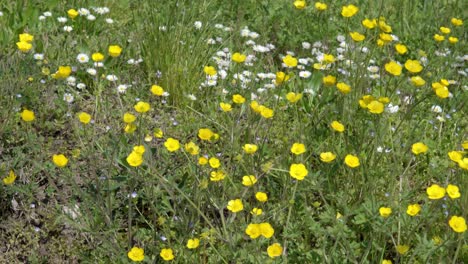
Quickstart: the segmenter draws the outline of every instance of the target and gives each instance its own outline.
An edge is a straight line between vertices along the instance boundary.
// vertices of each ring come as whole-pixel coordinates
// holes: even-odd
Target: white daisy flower
[[[57,20],[59,23],[65,23],[69,20],[65,17],[58,17]]]
[[[64,25],[63,30],[67,32],[70,32],[74,29],[70,26],[65,26]]]
[[[96,20],[96,17],[94,15],[90,14],[88,15],[87,15],[86,19],[90,21],[92,21]]]
[[[117,92],[122,94],[125,93],[128,87],[128,86],[124,84],[121,84],[117,86]]]
[[[196,21],[194,22],[194,26],[197,30],[201,29],[202,26],[202,22],[200,21]]]
[[[77,59],[79,63],[87,63],[89,60],[89,56],[87,54],[81,53],[77,55]]]
[[[311,76],[311,72],[309,71],[300,71],[299,74],[300,77],[303,78],[309,78]]]
[[[115,23],[114,22],[114,20],[110,18],[107,18],[105,19],[106,23],[111,24]]]
[[[65,93],[63,97],[63,100],[67,102],[67,103],[71,103],[75,100],[74,99],[73,95],[69,93]]]
[[[43,60],[44,58],[44,54],[35,53],[37,54],[33,54],[35,55],[33,56],[35,60]]]
[[[109,74],[111,75],[107,75],[106,78],[108,81],[114,82],[118,80],[118,77],[115,75]]]
[[[92,68],[90,68],[86,70],[87,73],[93,76],[95,76],[97,73],[96,69]]]
[[[81,90],[87,87],[86,86],[84,83],[83,83],[78,83],[76,87]]]
[[[91,12],[87,9],[85,8],[82,8],[78,9],[78,11],[79,15],[84,16],[88,16],[90,13]]]

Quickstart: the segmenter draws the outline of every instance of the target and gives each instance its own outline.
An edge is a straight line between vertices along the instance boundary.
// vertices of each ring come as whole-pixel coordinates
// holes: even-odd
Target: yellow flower
[[[298,101],[302,98],[302,93],[298,93],[290,92],[286,94],[286,99],[291,103],[296,103]]]
[[[417,155],[422,154],[426,152],[427,152],[428,148],[425,144],[421,142],[417,142],[412,145],[412,150],[413,154]]]
[[[390,216],[392,212],[392,209],[388,207],[380,207],[379,210],[380,215],[385,218]]]
[[[450,184],[447,185],[446,191],[448,195],[451,199],[455,199],[460,197],[461,195],[459,191],[459,190],[458,186]]]
[[[135,124],[131,123],[130,123],[126,125],[124,129],[124,132],[130,134],[134,132],[137,128],[137,126]]]
[[[244,103],[246,99],[241,95],[240,94],[237,94],[233,95],[232,99],[234,103],[238,104],[242,104]]]
[[[415,86],[419,87],[425,85],[425,83],[426,83],[424,79],[423,79],[419,76],[414,76],[410,78],[411,82],[414,86]]]
[[[162,258],[164,259],[162,260],[169,261],[174,259],[173,250],[169,248],[163,248],[160,252],[161,259]]]
[[[468,140],[465,140],[465,141],[461,143],[463,149],[468,150]]]
[[[164,89],[160,86],[156,85],[152,85],[151,88],[151,93],[157,96],[162,96],[164,93]]]
[[[362,34],[358,32],[351,32],[350,35],[353,40],[357,42],[360,42],[364,40],[365,39],[365,35]]]
[[[407,245],[397,245],[396,248],[397,252],[401,255],[402,255],[406,254],[409,250],[409,246]]]
[[[262,202],[266,202],[268,199],[268,197],[266,193],[262,192],[258,192],[255,194],[255,198],[259,201]]]
[[[367,105],[367,107],[370,113],[377,114],[381,114],[384,110],[384,104],[376,100],[373,101]]]
[[[407,70],[412,73],[418,73],[422,71],[423,69],[423,68],[419,61],[415,60],[407,60],[404,65]]]
[[[338,121],[333,121],[331,124],[331,126],[333,129],[334,130],[341,133],[344,132],[345,128],[343,124]]]
[[[150,109],[151,108],[149,103],[140,101],[136,104],[135,104],[134,108],[136,112],[141,113],[145,113],[149,111]]]
[[[231,200],[228,202],[227,209],[234,213],[238,212],[243,210],[243,204],[241,200],[242,199],[234,199],[236,200]]]
[[[292,56],[290,55],[288,55],[284,57],[283,60],[282,60],[285,65],[289,67],[296,67],[298,63],[298,60]]]
[[[128,113],[125,113],[123,117],[123,121],[128,124],[132,123],[136,120],[136,116],[133,115],[133,114],[126,112]]]
[[[458,162],[463,159],[463,152],[459,151],[451,151],[447,153],[449,154],[448,155],[451,160],[455,162]]]
[[[437,40],[435,41],[440,42],[444,40],[446,38],[444,36],[437,34],[434,35],[434,40]]]
[[[399,43],[395,45],[395,49],[398,53],[402,55],[406,53],[407,53],[408,50],[406,46],[402,44]]]
[[[52,158],[53,162],[56,166],[61,168],[66,166],[68,162],[68,160],[63,154],[59,154],[55,155],[55,153]]]
[[[381,17],[378,22],[378,23],[380,30],[386,33],[391,33],[392,31],[392,30],[391,26],[388,25],[382,17]]]
[[[173,152],[177,151],[180,147],[180,144],[178,140],[173,138],[169,138],[165,141],[164,145],[169,152]]]
[[[320,159],[322,162],[329,163],[333,161],[334,159],[335,161],[336,155],[331,152],[323,152],[321,153],[320,154]]]
[[[328,5],[327,7],[327,4],[320,2],[316,2],[315,4],[315,8],[319,11],[323,11],[327,9]]]
[[[195,249],[199,247],[200,241],[199,239],[195,238],[191,239],[190,238],[187,242],[187,245],[186,245],[188,249]]]
[[[269,257],[271,258],[275,258],[281,256],[282,254],[283,249],[279,243],[275,243],[269,246],[268,245],[267,252]]]
[[[97,53],[93,53],[91,57],[93,61],[98,62],[100,62],[104,60],[104,55],[102,53],[96,52]]]
[[[223,110],[221,111],[227,112],[232,111],[232,107],[231,104],[222,102],[219,104],[221,109]]]
[[[281,83],[288,81],[290,78],[290,76],[285,74],[284,72],[280,71],[281,72],[276,72],[276,76],[275,83],[277,85],[283,84]]]
[[[79,15],[79,13],[74,9],[69,9],[67,12],[68,16],[72,19],[73,19]]]
[[[389,61],[391,62],[385,64],[385,68],[387,72],[395,76],[397,76],[401,75],[402,70],[402,66],[400,66],[397,62],[393,61]]]
[[[271,109],[267,107],[262,106],[260,110],[260,113],[262,117],[267,118],[265,119],[272,118],[274,115],[274,111]]]
[[[245,61],[246,59],[246,55],[245,55],[237,52],[232,55],[232,61],[233,61],[237,63],[241,63]]]
[[[144,249],[142,248],[137,247],[133,247],[128,253],[127,255],[131,260],[135,262],[139,262],[144,260]]]
[[[408,205],[406,213],[411,216],[417,216],[415,215],[419,214],[420,210],[421,210],[421,206],[418,204],[411,204],[409,205]]]
[[[371,95],[364,95],[359,101],[360,107],[363,108],[367,109],[368,105],[373,101],[376,99]]]
[[[435,236],[432,238],[432,242],[436,245],[437,245],[437,246],[442,244],[443,241],[442,240],[439,236]]]
[[[164,133],[161,129],[157,128],[159,129],[155,129],[153,133],[153,135],[157,138],[162,138],[164,134]]]
[[[372,29],[377,26],[377,21],[376,19],[372,19],[372,20],[366,18],[362,21],[362,25],[368,29]]]
[[[27,33],[21,33],[23,34],[19,34],[19,38],[20,42],[24,42],[31,43],[33,41],[34,37],[34,36]]]
[[[33,121],[35,119],[35,115],[34,112],[26,109],[21,112],[21,117],[23,121],[28,122]]]
[[[450,92],[449,91],[447,87],[445,86],[440,87],[442,88],[435,89],[435,92],[438,97],[444,99],[448,97],[449,97]]]
[[[262,214],[263,212],[264,211],[260,208],[253,208],[250,213],[255,216],[258,216]]]
[[[121,47],[117,45],[110,45],[108,48],[108,52],[111,57],[116,57],[120,56],[120,55],[122,51]]]
[[[142,154],[135,151],[133,151],[127,156],[126,160],[129,165],[133,167],[137,167],[141,165],[143,162],[143,156]]]
[[[386,43],[393,41],[393,39],[392,35],[384,33],[380,33],[382,34],[379,34],[379,39]]]
[[[306,1],[304,0],[296,0],[294,3],[295,8],[300,10],[305,8],[306,6]]]
[[[348,18],[354,16],[359,10],[359,8],[354,5],[350,4],[350,5],[342,7],[341,15],[344,17]]]
[[[359,166],[360,166],[360,162],[358,157],[350,154],[349,154],[345,157],[345,161],[344,159],[346,165],[351,168],[355,168]]]
[[[266,238],[271,238],[273,236],[274,232],[274,230],[272,226],[268,223],[260,223],[259,226],[260,231],[261,235],[265,237]]]
[[[454,44],[458,42],[460,40],[458,38],[454,37],[453,37],[452,36],[448,38],[449,42],[452,44]]]
[[[253,154],[258,150],[258,146],[254,144],[245,144],[243,147],[244,152],[248,154]]]
[[[348,85],[344,83],[340,82],[336,84],[337,89],[342,93],[345,94],[349,93],[351,91],[351,87]]]
[[[305,153],[306,149],[304,144],[300,143],[294,143],[291,148],[290,150],[292,154],[299,155]]]
[[[463,20],[461,19],[456,18],[452,18],[451,21],[452,25],[456,26],[460,26],[463,25]]]
[[[429,199],[434,200],[440,199],[444,197],[446,192],[445,188],[442,187],[436,184],[433,184],[425,190],[427,194]]]
[[[203,129],[199,129],[198,133],[198,137],[202,140],[209,141],[213,139],[214,139],[214,132],[207,128],[201,128]]]
[[[219,159],[218,159],[214,157],[210,158],[209,161],[210,167],[215,168],[216,168],[220,167],[220,163]]]
[[[308,175],[308,171],[305,166],[305,165],[300,163],[298,164],[291,164],[289,172],[290,176],[298,180],[302,180]]]
[[[392,261],[390,260],[383,259],[385,260],[382,260],[381,264],[392,264]]]
[[[217,73],[216,69],[212,66],[205,66],[204,69],[204,73],[208,75],[213,76],[217,74]]]
[[[66,78],[70,75],[72,70],[70,66],[59,66],[59,67],[58,71],[54,74],[52,76],[53,78],[58,79],[62,79]]]
[[[217,170],[219,171],[212,171],[210,174],[210,180],[213,181],[219,181],[223,180],[226,176],[225,172],[221,170]]]
[[[243,176],[242,181],[242,183],[243,185],[248,187],[253,185],[257,182],[257,178],[253,175],[245,175],[247,176]]]
[[[136,145],[138,146],[134,146],[133,151],[134,152],[138,154],[143,155],[145,151],[145,147],[142,145]]]
[[[192,155],[198,155],[199,153],[200,148],[193,142],[188,142],[190,143],[186,143],[184,147],[187,152]]]
[[[87,114],[89,113],[84,112],[80,112],[78,115],[79,121],[84,124],[88,124],[91,120],[91,115]]]
[[[384,104],[386,104],[390,102],[390,98],[386,97],[379,97],[378,100],[378,102],[380,102]]]
[[[444,27],[443,26],[439,28],[440,32],[444,34],[449,34],[451,32],[450,28]]]
[[[17,177],[12,169],[11,171],[10,169],[9,175],[7,177],[3,178],[3,183],[6,185],[10,185],[14,183]]]
[[[259,224],[254,224],[252,223],[248,225],[245,231],[245,232],[251,239],[255,239],[259,237],[261,234],[261,232]]]
[[[200,165],[204,165],[208,164],[208,160],[207,158],[202,156],[202,158],[201,156],[198,160],[198,164]]]
[[[460,216],[452,216],[449,221],[449,225],[454,231],[458,233],[462,233],[466,231],[467,230],[467,226],[466,222],[464,218]]]
[[[329,75],[324,77],[323,78],[322,80],[324,85],[328,86],[332,86],[336,84],[336,77],[332,76],[333,75]]]

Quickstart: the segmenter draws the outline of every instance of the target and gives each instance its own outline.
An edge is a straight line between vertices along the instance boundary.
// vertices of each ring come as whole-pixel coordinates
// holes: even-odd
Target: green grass
[[[311,0],[303,11],[295,9],[292,0],[102,1],[111,13],[100,15],[91,9],[95,1],[21,1],[0,4],[0,88],[0,178],[5,179],[11,169],[18,176],[12,185],[0,184],[0,263],[130,263],[127,253],[134,247],[144,248],[145,263],[163,263],[160,253],[163,248],[173,249],[175,263],[380,263],[385,259],[397,263],[464,263],[468,261],[467,232],[457,233],[447,224],[452,216],[468,217],[467,171],[447,156],[450,151],[466,151],[468,136],[466,77],[458,72],[465,69],[466,26],[452,26],[451,17],[466,18],[462,1],[353,1],[361,10],[352,18],[343,18],[340,13],[345,1],[330,1],[325,12],[316,11]],[[348,50],[326,70],[313,69],[318,57],[302,43],[323,44],[315,50],[338,57],[339,35],[344,36]],[[399,106],[398,111],[373,114],[358,104],[363,95],[388,98],[391,104]],[[364,29],[362,19],[383,17],[399,40],[378,46],[381,29]],[[404,64],[408,59],[421,60],[424,69],[415,75],[403,68],[402,76],[394,76],[385,70],[385,64],[393,60]],[[429,199],[426,190],[431,184],[459,186],[461,198]],[[303,68],[311,73],[310,78],[300,78],[300,68],[282,68],[282,57],[292,51],[295,57],[313,59]],[[251,223],[270,223],[274,230],[273,237],[251,238],[245,231]],[[230,55],[236,52],[256,56],[252,64],[226,61],[229,65],[217,66],[223,50]],[[43,72],[55,73],[64,64],[76,67],[72,74],[84,89]],[[89,8],[97,20],[89,22],[83,15],[60,24],[57,17],[67,17],[67,9]],[[25,32],[34,36],[33,49],[24,54],[17,49],[18,35]],[[442,79],[450,80],[451,98],[440,99],[431,86]],[[262,80],[257,74],[284,71],[291,79],[275,87],[270,79]],[[127,158],[137,144],[145,147],[142,166],[130,167]],[[351,93],[345,94],[321,81],[328,74],[351,86]],[[309,172],[302,181],[290,177],[290,165],[303,163]],[[214,66],[218,72],[217,85],[207,86],[204,66]],[[134,133],[126,133],[122,115],[128,112],[136,116]],[[253,100],[275,112],[273,118],[265,118],[250,105]],[[270,259],[266,248],[276,242],[284,248],[280,257]],[[220,139],[202,140],[197,136],[200,128],[210,128]],[[62,153],[70,160],[63,169],[53,164],[52,155]],[[199,158],[218,157],[221,168],[199,165]],[[236,214],[227,209],[228,201],[242,199],[244,209]],[[93,67],[91,56],[95,51],[105,54],[104,67]],[[245,42],[250,39],[260,45],[272,44],[275,48],[264,54]],[[360,167],[347,167],[343,161],[348,153],[360,158]],[[138,100],[150,103],[151,111],[138,114],[133,107]],[[452,29],[442,43],[432,39],[442,26]],[[169,137],[180,141],[180,150],[169,152],[164,144]],[[422,142],[429,147],[426,153],[415,155],[411,149],[415,142]],[[113,58],[107,55],[108,45],[119,45],[123,50],[120,56]],[[306,152],[297,156],[289,151],[294,142],[305,144]],[[420,204],[421,212],[415,217],[406,214],[408,204]],[[255,175],[258,181],[251,187],[242,186],[243,175]],[[158,84],[170,95],[161,97],[151,94],[150,87]],[[210,181],[210,173],[222,169],[227,175],[222,181]],[[320,161],[320,153],[329,151],[337,155],[330,164]],[[34,110],[35,118],[32,122],[22,121],[22,109]],[[191,155],[183,146],[191,141],[200,147],[199,154]],[[420,75],[427,83],[419,88],[412,85],[408,78]],[[93,123],[81,124],[77,115],[82,112],[90,113]],[[302,98],[294,104],[285,99],[289,92],[302,93]],[[249,142],[258,145],[257,153],[246,154],[242,147]],[[367,36],[363,42],[354,42],[349,35],[354,30]],[[336,120],[346,125],[343,133],[336,132],[329,125]],[[408,48],[408,54],[398,54],[393,46],[403,42]],[[187,241],[194,238],[201,239],[199,248],[187,249]],[[368,66],[379,66],[379,78],[370,78]],[[259,34],[257,38],[241,37],[244,27]],[[79,53],[87,54],[91,61],[81,65],[76,58]],[[266,192],[269,200],[261,203],[254,197],[257,192]],[[234,93],[246,97],[244,104],[232,103]],[[221,112],[219,102],[232,104],[233,111]],[[393,208],[388,218],[378,214],[381,207]],[[408,253],[398,254],[397,245],[409,245]],[[255,217],[250,211],[254,208],[262,208],[263,214]],[[119,84],[129,85],[125,93],[116,92]],[[38,18],[47,10],[53,14],[42,21]],[[73,103],[63,100],[66,93],[74,95]],[[460,42],[451,45],[448,36],[456,36]],[[117,75],[117,82],[106,81],[107,75]],[[44,59],[34,60],[34,53],[44,53]],[[94,76],[86,72],[89,67],[98,70]],[[63,31],[65,25],[74,26],[71,32]],[[164,132],[161,138],[154,134],[159,128]],[[434,106],[440,106],[442,113],[433,112]],[[113,24],[106,23],[105,18],[113,18]],[[196,21],[203,23],[199,30],[195,26]],[[226,78],[221,78],[222,69],[226,71]]]

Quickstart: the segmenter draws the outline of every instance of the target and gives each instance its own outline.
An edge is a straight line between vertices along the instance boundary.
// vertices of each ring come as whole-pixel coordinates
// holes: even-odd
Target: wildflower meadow
[[[317,263],[468,263],[468,111],[466,1],[456,0],[368,0],[313,1],[309,0],[110,0],[97,1],[77,0],[1,0],[0,5],[0,213],[0,263]]]

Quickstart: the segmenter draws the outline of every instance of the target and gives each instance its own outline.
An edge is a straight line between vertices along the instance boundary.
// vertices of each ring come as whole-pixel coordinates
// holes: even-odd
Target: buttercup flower
[[[424,79],[423,79],[419,76],[412,76],[410,80],[413,85],[418,87],[422,86],[426,83]]]
[[[232,111],[232,107],[231,104],[227,103],[225,103],[221,102],[219,105],[223,112],[228,112]]]
[[[34,120],[35,119],[35,115],[33,111],[31,111],[26,109],[21,112],[21,116],[22,120],[26,122],[30,122]]]
[[[286,94],[286,99],[291,103],[296,103],[298,101],[302,98],[302,93],[298,93],[290,92]]]
[[[423,68],[419,61],[415,60],[407,60],[404,65],[406,69],[412,73],[417,73],[421,72]]]
[[[262,192],[258,192],[255,194],[255,198],[259,201],[262,202],[266,202],[268,199],[268,197],[266,193]]]
[[[215,168],[216,168],[220,167],[221,163],[220,163],[219,159],[215,158],[216,157],[211,157],[209,160],[210,167]]]
[[[27,33],[21,33],[23,34],[19,34],[19,38],[20,42],[25,42],[30,43],[34,40],[34,36]]]
[[[32,49],[32,44],[29,43],[24,41],[21,41],[16,43],[17,47],[21,52],[25,53]]]
[[[294,143],[291,148],[290,150],[292,154],[299,155],[305,153],[306,149],[304,144],[300,143]]]
[[[253,144],[245,144],[243,147],[244,152],[248,154],[253,154],[257,151],[258,147],[257,145]]]
[[[164,145],[168,151],[173,152],[177,151],[180,147],[180,144],[178,140],[173,138],[169,138],[165,141]]]
[[[236,200],[231,200],[228,202],[227,209],[234,213],[238,212],[243,210],[243,204],[241,199],[234,199]]]
[[[133,115],[133,114],[126,112],[128,113],[125,113],[123,117],[123,121],[128,124],[132,123],[136,120],[136,116]]]
[[[447,153],[449,154],[448,155],[451,160],[455,162],[458,162],[463,159],[463,152],[459,151],[451,151]]]
[[[443,26],[439,28],[440,32],[444,34],[449,34],[451,32],[450,28],[444,27]]]
[[[460,198],[461,195],[459,190],[458,186],[450,184],[447,185],[446,191],[448,195],[451,199],[455,199]]]
[[[237,94],[233,95],[232,99],[234,103],[238,104],[242,104],[244,103],[246,99],[241,95],[240,94]]]
[[[250,213],[255,216],[261,215],[263,212],[264,211],[260,208],[253,208]]]
[[[436,184],[433,184],[425,190],[427,194],[429,199],[434,200],[440,199],[444,197],[446,192],[445,188],[442,187]]]
[[[452,18],[451,21],[452,25],[456,26],[460,26],[463,25],[463,20],[461,19],[456,18]]]
[[[327,7],[327,4],[320,2],[316,2],[315,4],[315,8],[319,11],[323,11],[327,9],[328,5]]]
[[[142,153],[139,153],[135,151],[133,151],[127,156],[126,160],[129,165],[133,167],[137,167],[141,165],[143,162],[143,157]]]
[[[257,224],[252,224],[252,223],[248,225],[245,231],[245,232],[251,239],[255,239],[259,237],[261,235],[261,231],[259,225]]]
[[[7,177],[3,178],[3,183],[6,185],[10,185],[14,183],[17,177],[12,169],[11,171],[10,169],[9,175]]]
[[[381,114],[384,110],[384,104],[376,100],[373,101],[367,105],[367,107],[370,113],[377,114]]]
[[[379,210],[380,215],[385,218],[390,216],[392,212],[392,209],[388,207],[380,207]]]
[[[331,126],[333,129],[334,130],[341,133],[344,132],[345,128],[343,124],[337,121],[333,121],[331,124]]]
[[[109,45],[108,52],[111,57],[116,57],[120,56],[121,52],[122,52],[122,48],[120,46],[116,45],[111,45],[110,47]]]
[[[397,76],[401,75],[402,70],[402,66],[401,66],[397,63],[394,61],[390,61],[390,62],[385,64],[385,68],[387,72],[395,76]]]
[[[466,222],[464,218],[460,216],[452,216],[449,221],[449,225],[452,229],[454,231],[458,233],[462,233],[466,231],[467,230],[467,226]]]
[[[145,113],[149,111],[150,109],[151,108],[149,103],[140,101],[136,104],[135,104],[134,108],[136,112],[141,113]]]
[[[173,254],[173,250],[169,248],[164,248],[160,251],[160,255],[163,260],[168,261],[172,260],[176,257]]]
[[[246,55],[245,55],[237,52],[232,55],[232,61],[233,61],[237,63],[241,63],[245,61],[246,59]]]
[[[399,43],[395,45],[395,49],[398,53],[402,55],[406,53],[407,53],[408,50],[406,46],[402,44]]]
[[[296,67],[298,63],[298,60],[290,55],[288,55],[283,58],[283,63],[287,66],[293,68],[291,67]]]
[[[94,52],[91,56],[92,60],[95,62],[100,62],[104,60],[104,55],[102,53],[96,52],[95,54]]]
[[[203,129],[199,129],[198,133],[198,137],[202,140],[209,141],[213,139],[214,139],[215,135],[214,137],[215,133],[214,132],[207,128],[201,128]]]
[[[306,1],[304,0],[297,0],[293,2],[295,3],[294,4],[295,8],[300,10],[305,8],[306,6]]]
[[[351,168],[355,168],[359,166],[360,166],[360,162],[358,157],[350,154],[349,154],[345,157],[345,161],[344,159],[346,165]]]
[[[78,115],[79,121],[84,124],[88,124],[91,120],[91,115],[87,114],[89,113],[84,112],[80,112]]]
[[[137,247],[133,247],[128,253],[127,255],[131,260],[135,262],[139,262],[144,260],[144,249],[142,248]]]
[[[153,95],[159,96],[163,96],[164,93],[164,89],[160,86],[156,85],[152,85],[150,90]]]
[[[331,152],[322,152],[324,153],[320,153],[320,159],[322,162],[329,163],[333,161],[334,159],[335,161],[336,155]]]
[[[300,163],[298,164],[291,164],[289,172],[290,176],[298,180],[302,180],[308,175],[308,171],[305,166],[305,165]]]
[[[188,142],[190,143],[186,143],[184,147],[187,152],[192,155],[198,155],[199,153],[200,148],[193,142]]]
[[[205,74],[210,75],[208,76],[213,76],[217,74],[217,73],[216,69],[212,66],[205,66],[204,69]]]
[[[359,10],[359,8],[354,5],[350,4],[351,5],[343,6],[342,8],[341,15],[344,17],[348,18],[354,16]]]
[[[341,93],[346,94],[350,92],[351,92],[351,87],[348,85],[344,83],[340,82],[336,84],[337,89],[341,92]]]
[[[332,86],[336,84],[336,77],[332,76],[333,75],[329,75],[324,77],[323,78],[322,80],[324,85],[328,86]]]
[[[372,20],[366,18],[362,21],[362,25],[368,29],[372,29],[377,26],[377,21],[376,19],[372,19]]]
[[[406,213],[411,216],[417,216],[415,215],[419,214],[420,210],[421,210],[421,206],[418,204],[411,204],[409,205],[408,205]]]
[[[396,248],[397,252],[401,255],[405,255],[409,250],[409,246],[407,245],[397,245]]]
[[[350,35],[353,40],[357,42],[360,42],[364,40],[365,39],[365,35],[362,34],[358,32],[351,32]]]
[[[188,249],[195,249],[199,247],[200,241],[199,239],[195,238],[191,239],[190,238],[187,242],[187,245],[186,245]]]
[[[265,237],[266,238],[271,238],[273,236],[274,232],[274,230],[270,223],[260,223],[259,226],[260,231],[261,235]]]
[[[270,258],[275,258],[281,256],[283,249],[279,243],[275,243],[267,247],[267,253]]]
[[[58,154],[56,155],[54,154],[52,158],[53,162],[57,167],[62,168],[60,167],[65,167],[68,163],[68,159],[62,154]]]
[[[253,175],[245,175],[247,176],[243,176],[242,181],[242,183],[243,185],[248,187],[253,185],[257,182],[257,178]]]
[[[68,16],[72,19],[73,19],[79,15],[78,11],[77,11],[74,9],[69,9],[67,12]]]
[[[421,142],[417,142],[412,145],[412,150],[413,154],[417,155],[422,154],[426,152],[427,152],[428,148],[425,144]]]
[[[278,85],[282,84],[284,82],[288,81],[290,77],[290,76],[281,71],[280,72],[276,72],[275,84]]]
[[[226,176],[226,173],[224,171],[220,170],[216,171],[212,171],[210,174],[210,180],[213,181],[219,181],[223,180]]]

